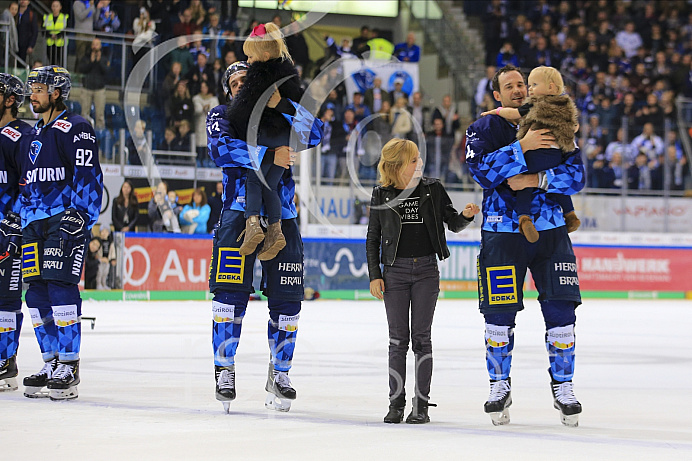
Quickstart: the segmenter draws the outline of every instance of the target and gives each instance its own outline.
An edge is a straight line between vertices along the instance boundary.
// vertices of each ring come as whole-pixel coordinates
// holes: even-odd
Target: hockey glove
[[[21,242],[22,236],[21,223],[21,219],[19,215],[13,212],[8,212],[6,216],[0,221],[0,260],[10,256],[15,257],[21,255]]]
[[[85,245],[87,232],[87,221],[85,218],[85,214],[69,207],[65,212],[60,222],[59,232],[60,246],[63,256],[72,256],[74,251]]]

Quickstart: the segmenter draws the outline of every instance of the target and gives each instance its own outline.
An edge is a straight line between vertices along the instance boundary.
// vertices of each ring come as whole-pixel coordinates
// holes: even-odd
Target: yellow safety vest
[[[65,40],[61,35],[58,39],[54,39],[50,36],[53,34],[58,34],[64,30],[67,26],[67,20],[69,16],[68,14],[60,13],[56,20],[52,14],[47,14],[43,16],[43,26],[45,29],[47,34],[47,38],[46,42],[47,46],[54,46],[63,47],[65,44]]]

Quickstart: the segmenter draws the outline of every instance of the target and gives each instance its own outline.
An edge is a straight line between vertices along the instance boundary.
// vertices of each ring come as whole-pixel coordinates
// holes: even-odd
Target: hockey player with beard
[[[21,268],[21,219],[18,213],[20,208],[18,197],[19,193],[19,156],[26,151],[26,142],[31,132],[31,125],[17,119],[18,110],[24,100],[24,84],[18,77],[0,72],[0,94],[2,98],[0,140],[0,327],[0,391],[9,391],[18,389],[16,377],[18,373],[16,362],[16,356],[23,317],[21,310],[22,301]]]
[[[68,71],[58,66],[46,66],[31,71],[27,79],[26,94],[30,96],[32,109],[41,116],[32,131],[28,150],[20,158],[21,173],[20,186],[22,206],[21,215],[23,233],[22,252],[22,274],[29,287],[25,297],[45,364],[39,372],[24,379],[25,397],[50,397],[53,401],[78,398],[80,344],[81,340],[81,299],[78,286],[84,264],[86,243],[92,227],[98,218],[102,201],[103,181],[94,129],[83,117],[68,112],[64,102],[68,98],[71,87],[71,78]]]
[[[223,211],[214,236],[210,275],[210,290],[213,294],[213,340],[217,399],[223,402],[226,412],[236,395],[235,380],[235,357],[249,296],[253,292],[252,273],[259,248],[246,255],[240,253],[240,243],[246,230],[246,183],[249,171],[256,171],[268,162],[284,169],[277,186],[281,206],[280,225],[286,245],[274,258],[262,261],[261,289],[268,300],[270,318],[268,322],[268,338],[270,349],[269,373],[265,387],[268,393],[265,407],[286,412],[297,395],[287,374],[291,367],[297,332],[297,324],[303,296],[303,246],[296,219],[297,215],[293,200],[295,187],[290,166],[294,164],[297,154],[287,147],[292,134],[298,138],[298,149],[316,146],[321,140],[321,122],[296,102],[302,97],[297,74],[290,60],[278,58],[263,62],[231,64],[224,77],[223,86],[229,103],[227,108],[220,106],[212,110],[207,117],[207,132],[210,155],[217,166],[223,168]],[[248,128],[252,112],[259,98],[285,77],[289,78],[275,90],[261,113],[256,140],[247,138]],[[252,44],[246,43],[246,54],[256,45],[285,46],[279,32],[279,40],[274,39],[273,25],[254,30]]]

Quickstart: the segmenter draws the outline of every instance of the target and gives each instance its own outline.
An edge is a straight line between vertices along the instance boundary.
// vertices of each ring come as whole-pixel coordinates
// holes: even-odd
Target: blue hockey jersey
[[[19,163],[21,153],[26,151],[28,144],[28,140],[31,134],[32,129],[30,125],[20,120],[14,120],[3,127],[0,131],[0,219],[3,219],[6,214],[11,211],[19,213],[21,207],[18,199],[19,189],[20,168]]]
[[[73,208],[89,216],[88,228],[92,227],[96,222],[100,213],[103,189],[103,178],[99,160],[99,152],[94,130],[87,120],[78,115],[64,111],[52,122],[45,127],[42,119],[37,122],[30,135],[28,150],[20,156],[20,187],[22,206],[21,213],[22,227],[26,227],[29,223],[56,215],[69,208]]]
[[[493,232],[518,232],[518,216],[515,211],[516,195],[506,183],[506,179],[527,171],[526,161],[520,145],[516,138],[517,127],[497,115],[488,115],[477,120],[466,130],[466,161],[473,178],[483,189],[483,230]],[[553,193],[572,195],[580,191],[585,185],[584,167],[581,158],[580,150],[576,149],[557,167],[546,171],[547,190],[535,188],[531,205],[531,211],[536,229],[540,231],[556,228],[565,225],[561,207],[545,193]]]
[[[230,209],[245,212],[245,186],[246,174],[244,169],[258,170],[261,163],[268,150],[267,146],[250,146],[241,139],[241,135],[235,132],[225,115],[228,106],[220,105],[208,112],[206,123],[209,155],[218,167],[223,169],[223,210]],[[292,105],[296,113],[292,115],[283,113],[284,117],[292,127],[293,132],[297,135],[299,143],[307,147],[313,147],[319,144],[322,138],[322,122],[301,106],[290,100],[286,100]],[[284,172],[279,185],[279,191],[282,207],[282,219],[290,219],[298,217],[293,199],[295,188],[291,167]]]

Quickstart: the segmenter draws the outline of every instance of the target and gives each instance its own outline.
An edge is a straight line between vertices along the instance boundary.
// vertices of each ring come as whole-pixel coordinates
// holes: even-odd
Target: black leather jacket
[[[396,208],[398,204],[397,196],[399,192],[392,187],[375,186],[371,201],[370,216],[366,240],[366,250],[370,280],[383,279],[380,264],[391,265],[395,262],[401,229],[401,218]],[[421,181],[421,189],[420,212],[429,233],[431,242],[440,261],[449,257],[450,253],[446,241],[445,232],[443,223],[447,223],[449,230],[453,232],[459,232],[467,227],[474,218],[467,219],[453,207],[452,202],[442,184],[436,179],[423,177]]]

